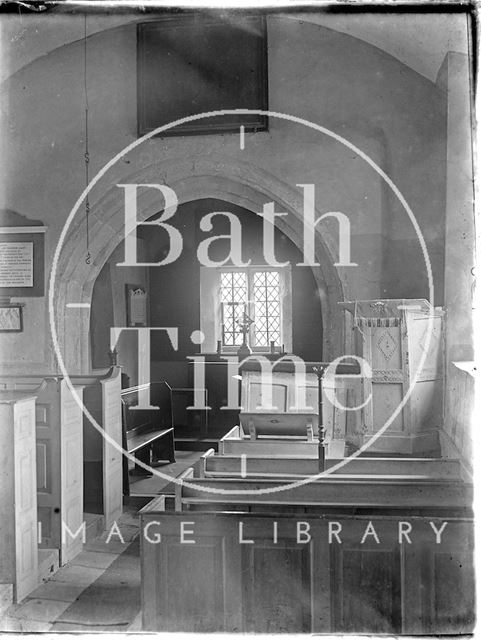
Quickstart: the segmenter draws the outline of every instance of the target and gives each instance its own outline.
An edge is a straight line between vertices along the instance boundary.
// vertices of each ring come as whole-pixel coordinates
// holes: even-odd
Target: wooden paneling
[[[16,549],[16,583],[14,589],[17,601],[21,600],[37,585],[37,509],[35,447],[35,421],[34,402],[29,400],[16,403],[14,407],[14,425],[13,452],[15,464],[15,527]]]
[[[0,582],[13,585],[14,600],[19,601],[26,597],[37,585],[37,570],[38,566],[37,547],[37,503],[35,449],[35,396],[15,392],[1,391],[0,396],[0,477],[2,490],[0,500]]]
[[[121,376],[119,367],[113,367],[104,373],[97,375],[71,377],[74,384],[83,386],[84,405],[97,423],[99,429],[91,423],[89,418],[84,414],[83,419],[83,434],[85,510],[89,512],[104,514],[106,527],[120,516],[122,505],[122,433],[121,402]]]
[[[83,419],[83,412],[67,385],[65,380],[61,380],[61,423],[62,427],[60,447],[61,467],[61,495],[60,499],[62,519],[72,533],[76,534],[83,521],[83,460],[79,453],[82,449],[83,437],[82,423]],[[75,536],[65,535],[61,541],[60,563],[64,564],[75,557],[82,550],[82,539],[80,535]],[[82,389],[77,388],[76,390],[82,401]]]
[[[286,633],[293,629],[305,632],[310,632],[311,585],[309,577],[310,565],[310,548],[282,540],[275,545],[269,540],[257,539],[255,543],[241,547],[242,561],[242,583],[244,608],[244,620],[243,624],[245,632],[260,633]],[[277,594],[273,603],[272,594]]]
[[[464,526],[452,527],[442,544],[433,547],[425,542],[421,546],[405,549],[405,557],[404,564],[405,570],[412,578],[409,582],[409,589],[406,593],[406,608],[409,607],[410,615],[405,627],[405,632],[413,634],[433,634],[437,633],[454,634],[470,633],[474,626],[475,616],[475,585],[472,549],[473,545],[473,537],[472,526],[465,522]]]
[[[81,537],[74,539],[67,534],[66,540],[62,543],[62,527],[64,523],[74,533],[83,521],[82,457],[78,453],[82,451],[82,410],[72,394],[65,379],[57,376],[31,375],[33,376],[10,376],[4,383],[8,388],[27,390],[36,396],[35,412],[36,432],[36,457],[37,515],[40,526],[40,547],[59,549],[60,564],[64,564],[81,550]],[[77,386],[76,392],[82,402],[82,387]]]
[[[183,626],[178,623],[184,616],[184,584],[189,583],[190,601],[186,618],[189,631],[211,632],[220,630],[219,622],[223,620],[223,612],[222,545],[218,545],[215,540],[197,541],[195,546],[176,543],[170,544],[168,553],[164,553],[163,562],[168,576],[173,572],[179,572],[183,577],[182,582],[172,585],[168,583],[164,585],[164,596],[163,600],[166,622],[170,630],[181,631]],[[209,575],[216,575],[216,580],[206,579]]]
[[[472,521],[449,518],[445,520],[409,516],[408,512],[399,517],[322,516],[314,518],[305,515],[229,513],[171,513],[162,510],[162,500],[155,500],[141,511],[141,548],[143,629],[153,631],[257,632],[286,633],[418,633],[470,632],[473,619]],[[412,528],[409,539],[399,539],[399,521],[408,522]],[[149,535],[162,534],[159,544],[149,543],[142,534],[150,522]],[[340,527],[340,544],[334,536],[329,543],[329,526]],[[439,529],[443,522],[447,522],[438,545],[431,523]],[[190,532],[187,537],[193,544],[181,543],[181,522]],[[312,537],[297,538],[298,525]],[[238,537],[241,522],[243,526],[243,538]]]
[[[422,299],[409,300],[388,299],[384,300],[370,300],[340,303],[351,313],[358,354],[372,367],[372,378],[366,377],[362,380],[363,401],[371,397],[361,414],[361,428],[356,444],[364,444],[387,423],[405,397],[406,401],[402,409],[385,430],[370,446],[370,451],[377,452],[429,455],[437,455],[439,448],[439,433],[443,418],[443,312]],[[426,350],[424,365],[419,367],[421,358]],[[406,399],[408,392],[414,382],[414,389]],[[432,322],[432,334],[427,333]],[[425,349],[430,337],[429,349]]]

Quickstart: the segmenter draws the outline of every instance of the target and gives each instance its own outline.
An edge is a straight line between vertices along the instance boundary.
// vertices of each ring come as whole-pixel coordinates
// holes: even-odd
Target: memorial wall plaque
[[[44,295],[44,235],[45,227],[0,227],[0,297],[8,298],[15,297],[38,297]]]
[[[0,287],[33,287],[33,242],[0,242]]]

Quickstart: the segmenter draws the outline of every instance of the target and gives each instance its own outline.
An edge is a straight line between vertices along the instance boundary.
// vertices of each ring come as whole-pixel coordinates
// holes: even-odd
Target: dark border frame
[[[193,12],[178,14],[170,14],[159,19],[142,22],[137,24],[137,133],[139,138],[163,125],[159,124],[154,126],[147,121],[145,110],[143,66],[143,44],[142,39],[144,30],[151,29],[153,24],[158,28],[169,28],[173,26],[177,27],[188,28],[183,18],[199,15]],[[204,123],[202,119],[175,126],[171,129],[158,133],[155,137],[199,135],[222,133],[238,133],[242,125],[245,132],[268,131],[268,115],[251,114],[251,121],[244,120],[237,123],[231,122],[227,123],[217,122]],[[259,20],[263,36],[260,40],[261,46],[259,53],[259,110],[268,111],[268,93],[267,28],[265,16],[254,13],[241,16]],[[206,26],[219,24],[222,20],[221,16],[211,16],[203,18],[203,22]]]

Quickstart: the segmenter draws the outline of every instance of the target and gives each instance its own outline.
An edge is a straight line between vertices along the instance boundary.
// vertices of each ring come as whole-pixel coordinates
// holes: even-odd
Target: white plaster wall
[[[415,212],[433,247],[443,246],[444,234],[438,216],[444,205],[442,152],[445,129],[442,90],[378,49],[355,39],[300,20],[272,17],[268,19],[269,65],[269,109],[315,121],[349,140],[378,162],[400,187]],[[107,191],[118,218],[110,233],[116,235],[123,215],[121,199],[113,186],[143,172],[147,168],[162,181],[169,166],[178,161],[192,162],[192,175],[201,175],[201,161],[209,161],[236,173],[233,177],[242,183],[248,173],[262,172],[294,190],[298,183],[315,183],[317,212],[337,210],[346,213],[352,221],[353,258],[362,266],[358,269],[346,268],[338,270],[346,297],[407,297],[413,286],[413,295],[427,295],[426,280],[412,227],[375,172],[352,152],[333,140],[286,121],[271,119],[269,132],[246,135],[246,148],[241,152],[237,135],[202,136],[149,140],[114,166],[91,194],[92,217],[103,215],[96,207]],[[60,231],[72,207],[84,187],[83,43],[76,42],[58,49],[19,70],[3,84],[2,127],[3,184],[1,205],[33,218],[40,218],[48,226],[46,264],[49,271]],[[98,33],[88,39],[88,73],[91,176],[136,137],[136,33],[133,24]],[[0,348],[7,371],[36,370],[54,367],[49,343],[45,300],[25,299],[25,332],[16,338],[0,336]],[[401,256],[404,241],[410,241],[410,259],[402,271],[389,269],[390,241]],[[107,257],[100,252],[92,258],[97,270]],[[78,296],[83,283],[72,281],[72,297]],[[325,232],[326,245],[333,247],[331,235]],[[293,214],[302,216],[298,201]]]

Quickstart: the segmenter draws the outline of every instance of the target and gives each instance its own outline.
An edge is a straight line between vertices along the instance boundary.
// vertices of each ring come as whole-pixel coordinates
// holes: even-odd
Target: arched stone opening
[[[79,212],[67,233],[59,257],[56,273],[54,303],[56,330],[64,363],[69,373],[87,373],[90,368],[89,337],[90,311],[88,307],[78,308],[66,307],[69,302],[90,304],[95,281],[106,261],[124,237],[124,190],[113,185],[92,207],[90,222],[92,264],[85,263],[85,222]],[[170,160],[152,164],[124,178],[121,183],[150,184],[166,184],[176,191],[179,204],[203,198],[215,198],[238,205],[255,213],[260,212],[264,204],[273,201],[277,211],[288,212],[288,216],[276,220],[277,226],[302,252],[303,240],[303,190],[287,184],[265,171],[247,163],[231,162],[223,158],[195,158]],[[346,289],[335,266],[337,250],[337,243],[324,228],[321,234],[316,230],[316,259],[320,266],[313,267],[313,274],[320,292],[324,332],[323,357],[328,360],[346,353],[344,317],[337,303],[345,299]],[[161,198],[157,189],[146,190],[139,213],[139,223],[146,220],[161,210]]]

